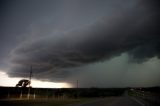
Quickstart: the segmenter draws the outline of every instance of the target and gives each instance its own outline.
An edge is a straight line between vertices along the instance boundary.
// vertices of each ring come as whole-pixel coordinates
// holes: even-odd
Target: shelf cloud
[[[57,80],[62,80],[68,77],[72,74],[72,68],[84,67],[88,65],[111,60],[112,59],[119,56],[124,53],[128,54],[128,58],[129,62],[134,63],[140,64],[147,61],[151,58],[155,57],[160,58],[160,21],[159,4],[158,0],[148,1],[141,0],[141,2],[136,1],[135,5],[125,10],[120,7],[115,8],[120,11],[118,11],[113,14],[109,15],[105,15],[101,17],[97,20],[90,24],[84,25],[86,26],[76,28],[72,30],[64,32],[59,32],[55,34],[51,33],[47,35],[48,30],[50,33],[52,29],[44,29],[42,33],[47,34],[42,37],[34,37],[31,39],[27,39],[19,45],[13,50],[11,54],[10,65],[10,71],[8,71],[9,76],[14,77],[23,77],[27,75],[30,71],[29,67],[32,66],[34,71],[35,76],[34,77],[38,79]],[[40,25],[36,27],[41,27]],[[41,31],[38,32],[41,34]]]

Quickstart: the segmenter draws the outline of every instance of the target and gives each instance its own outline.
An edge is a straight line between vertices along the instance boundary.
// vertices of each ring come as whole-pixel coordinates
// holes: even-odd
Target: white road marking
[[[141,106],[145,106],[145,104],[133,97],[131,99],[135,101],[141,105]]]

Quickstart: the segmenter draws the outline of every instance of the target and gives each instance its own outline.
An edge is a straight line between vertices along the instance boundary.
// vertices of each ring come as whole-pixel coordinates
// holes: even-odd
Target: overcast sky
[[[30,67],[33,66],[33,78],[39,80],[55,82],[64,82],[72,84],[74,87],[76,80],[79,80],[79,87],[118,87],[141,86],[160,86],[160,19],[160,10],[159,6],[160,4],[159,0],[1,0],[0,3],[0,70],[6,73],[10,78],[21,77],[27,78],[30,71]]]

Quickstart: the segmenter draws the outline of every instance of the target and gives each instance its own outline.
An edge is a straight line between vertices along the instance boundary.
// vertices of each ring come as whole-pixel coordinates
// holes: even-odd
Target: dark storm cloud
[[[70,73],[69,68],[82,66],[91,63],[99,61],[103,61],[119,55],[125,52],[130,55],[132,60],[143,61],[155,56],[160,57],[160,30],[159,21],[160,17],[159,8],[159,2],[146,2],[142,0],[142,1],[138,3],[135,7],[124,10],[116,13],[108,17],[104,17],[99,20],[93,24],[87,26],[83,28],[68,32],[59,34],[56,36],[47,36],[39,38],[34,39],[31,41],[27,41],[19,46],[12,52],[11,67],[11,71],[8,72],[10,76],[26,76],[25,73],[27,74],[30,71],[28,67],[32,65],[34,68],[34,73],[36,73],[35,78],[48,79],[64,78]]]

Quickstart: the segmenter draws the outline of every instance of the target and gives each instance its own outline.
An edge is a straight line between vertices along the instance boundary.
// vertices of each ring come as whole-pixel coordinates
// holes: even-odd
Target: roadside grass
[[[5,106],[65,106],[70,104],[74,104],[83,103],[94,100],[96,99],[82,98],[78,98],[80,99],[43,99],[29,100],[10,100],[0,101],[0,104],[3,104]]]
[[[132,91],[128,91],[128,95],[131,96],[136,96],[136,93]]]

